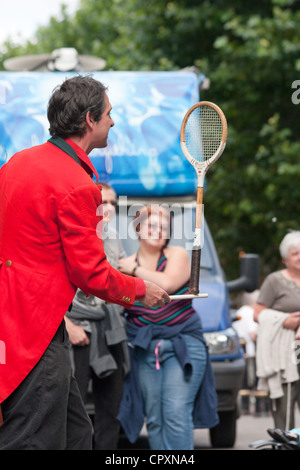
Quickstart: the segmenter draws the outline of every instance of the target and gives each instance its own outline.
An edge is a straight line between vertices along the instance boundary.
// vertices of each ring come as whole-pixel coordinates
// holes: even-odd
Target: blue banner
[[[183,117],[189,108],[199,100],[199,79],[193,72],[95,72],[91,75],[108,87],[108,96],[113,107],[112,115],[115,125],[110,131],[107,148],[93,150],[89,155],[102,181],[110,183],[119,195],[140,197],[186,195],[195,193],[197,183],[195,170],[186,159],[182,153],[180,145],[180,129]],[[17,151],[45,142],[50,136],[48,131],[47,108],[48,101],[54,88],[76,73],[48,72],[0,72],[0,166]]]

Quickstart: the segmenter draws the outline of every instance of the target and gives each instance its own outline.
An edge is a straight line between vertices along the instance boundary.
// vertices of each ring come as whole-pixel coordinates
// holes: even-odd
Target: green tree
[[[268,270],[280,267],[278,244],[288,229],[300,229],[297,210],[300,193],[297,176],[300,170],[299,159],[300,142],[299,137],[299,108],[292,103],[292,84],[299,74],[299,60],[300,44],[297,38],[300,18],[299,2],[279,0],[268,2],[270,8],[251,15],[228,13],[222,35],[215,39],[214,46],[220,63],[210,71],[212,86],[208,93],[212,98],[216,97],[225,110],[229,124],[229,141],[222,160],[216,168],[209,184],[214,189],[207,191],[208,217],[214,231],[223,262],[229,266],[231,256],[239,250],[260,252],[263,267]]]

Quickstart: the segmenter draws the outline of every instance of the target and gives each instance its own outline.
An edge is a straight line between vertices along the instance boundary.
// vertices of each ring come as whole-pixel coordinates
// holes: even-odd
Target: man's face
[[[108,135],[110,128],[114,126],[114,123],[110,115],[112,107],[106,94],[104,96],[105,108],[100,120],[101,121],[95,122],[94,130],[94,148],[103,148],[107,146]]]
[[[111,221],[115,214],[115,211],[117,203],[116,196],[115,192],[111,189],[110,189],[103,187],[101,192],[102,192],[103,214],[103,223],[107,223]]]

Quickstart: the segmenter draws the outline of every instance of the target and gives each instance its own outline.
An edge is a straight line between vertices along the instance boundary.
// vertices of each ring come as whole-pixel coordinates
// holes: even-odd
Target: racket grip
[[[201,248],[199,249],[192,249],[191,270],[190,285],[189,289],[189,293],[192,294],[198,294],[199,292],[200,267],[201,257]]]

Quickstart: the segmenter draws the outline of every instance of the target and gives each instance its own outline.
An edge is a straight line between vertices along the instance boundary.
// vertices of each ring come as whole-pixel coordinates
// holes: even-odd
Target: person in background
[[[242,298],[242,306],[236,311],[236,315],[239,319],[234,323],[234,327],[238,334],[240,339],[245,340],[245,346],[244,346],[246,361],[246,365],[245,388],[251,389],[255,386],[256,382],[255,357],[256,353],[257,325],[253,318],[255,304],[259,294],[259,290],[256,290],[250,293],[243,293]]]
[[[131,356],[131,369],[125,381],[123,395],[119,415],[122,427],[131,442],[135,441],[143,424],[145,415],[150,448],[154,450],[182,450],[194,448],[193,427],[214,427],[218,422],[216,408],[217,398],[206,344],[202,335],[201,322],[192,305],[191,299],[173,300],[167,307],[147,308],[137,301],[131,310],[125,308],[125,314],[127,321],[127,332]],[[189,288],[190,266],[188,254],[184,248],[177,246],[170,246],[168,242],[171,236],[171,217],[169,211],[157,205],[145,206],[138,214],[135,222],[139,240],[138,252],[119,260],[119,269],[123,272],[155,283],[171,294],[187,294]]]
[[[109,302],[129,307],[138,299],[147,307],[161,306],[170,300],[166,292],[156,285],[122,274],[107,262],[97,227],[102,218],[96,214],[101,202],[101,192],[91,177],[99,178],[88,155],[93,149],[106,147],[109,131],[114,124],[111,115],[111,105],[104,86],[90,76],[77,75],[66,80],[54,90],[49,101],[47,114],[50,125],[51,139],[45,143],[17,153],[0,169],[0,326],[1,340],[6,344],[7,360],[0,368],[0,399],[3,421],[0,427],[0,450],[86,450],[92,448],[92,428],[72,371],[64,318],[78,287],[84,292]]]
[[[298,361],[293,360],[296,334],[298,331],[300,316],[300,231],[292,231],[283,238],[279,247],[280,254],[285,268],[279,270],[268,275],[260,288],[260,293],[254,311],[254,320],[258,322],[256,366],[258,381],[258,389],[265,389],[269,390],[271,401],[271,409],[274,421],[275,427],[286,430],[294,428],[294,412],[295,404],[299,399],[299,382]]]
[[[72,346],[72,353],[75,370],[75,376],[84,402],[86,405],[89,382],[91,378],[93,395],[94,413],[93,425],[94,429],[94,449],[99,450],[117,450],[120,426],[117,416],[122,395],[124,378],[130,367],[125,324],[125,319],[121,315],[124,309],[116,304],[107,303],[91,295],[87,297],[79,288],[74,298],[71,311],[66,314],[66,326]],[[117,231],[109,224],[115,215],[117,199],[114,189],[106,183],[98,183],[101,187],[103,210],[103,221],[102,236],[104,251],[109,262],[114,268],[118,268],[118,260],[125,255]]]

